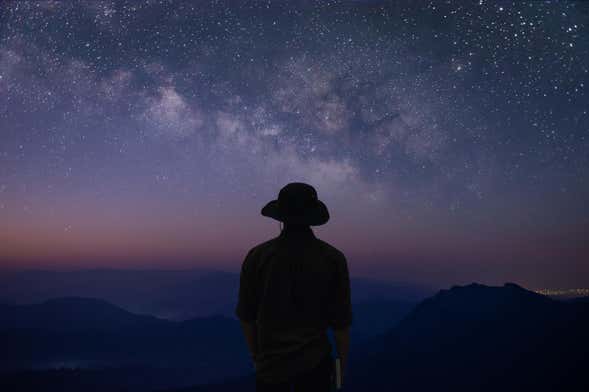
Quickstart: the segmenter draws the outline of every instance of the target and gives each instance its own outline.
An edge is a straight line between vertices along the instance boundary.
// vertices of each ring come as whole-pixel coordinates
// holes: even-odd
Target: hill
[[[368,345],[362,358],[354,360],[348,386],[353,389],[388,386],[392,390],[437,390],[460,391],[472,390],[485,391],[521,391],[588,390],[583,363],[589,351],[589,309],[586,304],[565,303],[548,298],[508,283],[501,287],[492,287],[476,284],[444,290],[419,304],[411,313],[394,328]]]
[[[138,314],[146,314],[177,321],[219,314],[233,318],[239,282],[239,273],[207,269],[161,270],[90,269],[86,270],[62,271],[27,270],[17,271],[0,271],[0,303],[19,305],[42,302],[53,298],[70,297],[99,298]],[[410,284],[404,284],[359,277],[351,277],[353,303],[390,300],[414,303],[434,293],[432,289]]]
[[[4,375],[0,379],[0,390],[9,390],[2,387],[2,383],[10,380],[15,385],[26,379],[45,376],[51,379],[55,374],[52,369],[72,369],[67,375],[72,378],[101,373],[103,379],[115,376],[124,381],[123,369],[128,369],[129,375],[137,374],[136,385],[148,386],[140,375],[147,368],[156,385],[186,385],[212,381],[247,373],[249,366],[246,348],[239,325],[235,320],[220,316],[193,319],[177,322],[144,315],[137,315],[102,300],[90,298],[58,298],[38,304],[28,305],[0,305],[0,372]],[[177,377],[177,373],[184,373],[184,378],[170,384],[170,375]],[[63,378],[67,374],[62,372],[61,384],[67,384]]]
[[[586,375],[586,359],[589,352],[589,308],[586,303],[556,301],[509,283],[498,288],[476,284],[453,287],[423,301],[392,329],[356,348],[351,353],[350,370],[345,383],[345,390],[352,391],[376,390],[447,391],[588,391],[589,387]],[[182,390],[195,392],[216,391],[253,391],[253,378],[244,377],[213,385],[205,385]]]
[[[179,321],[173,321],[129,312],[106,301],[92,298],[67,297],[49,300],[39,304],[19,305],[0,305],[0,390],[34,390],[55,388],[64,391],[125,389],[131,391],[207,383],[248,374],[252,369],[240,326],[237,320],[218,315]],[[352,342],[357,346],[394,325],[412,309],[413,303],[383,299],[378,301],[365,301],[354,306],[355,319]]]

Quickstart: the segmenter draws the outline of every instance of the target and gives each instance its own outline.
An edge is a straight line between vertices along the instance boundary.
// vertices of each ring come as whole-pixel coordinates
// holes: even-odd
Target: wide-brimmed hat
[[[261,214],[285,223],[304,224],[315,226],[325,224],[329,219],[329,213],[325,204],[318,199],[317,193],[313,186],[305,183],[297,182],[286,184],[279,192],[278,199],[269,202],[261,209]]]

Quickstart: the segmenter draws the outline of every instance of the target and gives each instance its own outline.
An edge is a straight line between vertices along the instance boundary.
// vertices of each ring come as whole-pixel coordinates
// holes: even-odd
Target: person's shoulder
[[[278,237],[274,237],[276,238],[273,238],[257,244],[251,248],[248,252],[248,257],[253,258],[258,257],[265,253],[269,250],[275,247],[277,243]]]
[[[317,241],[321,247],[324,253],[331,258],[342,261],[346,260],[344,253],[340,250],[331,244],[325,241],[318,238],[316,238]]]

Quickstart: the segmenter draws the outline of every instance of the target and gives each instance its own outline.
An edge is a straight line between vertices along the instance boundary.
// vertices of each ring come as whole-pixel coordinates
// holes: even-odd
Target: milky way
[[[352,274],[376,275],[392,279],[441,283],[514,281],[534,286],[589,284],[589,247],[584,241],[589,228],[589,98],[589,4],[568,2],[415,1],[291,2],[190,1],[102,2],[11,1],[0,4],[0,264],[7,267],[204,266],[236,270],[249,247],[277,235],[279,223],[260,216],[260,209],[289,181],[309,181],[330,209],[332,220],[314,231],[346,252]]]

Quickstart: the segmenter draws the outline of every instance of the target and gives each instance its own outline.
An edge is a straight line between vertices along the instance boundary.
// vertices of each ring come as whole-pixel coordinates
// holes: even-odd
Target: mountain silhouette
[[[178,321],[217,314],[233,318],[239,283],[239,273],[207,269],[165,270],[90,269],[71,271],[46,271],[40,270],[0,271],[0,303],[13,304],[39,303],[53,298],[70,297],[99,298],[137,314],[149,314],[154,316]],[[352,277],[351,282],[354,303],[358,303],[377,300],[391,300],[415,303],[434,293],[433,289],[412,284],[393,283],[370,278]]]
[[[585,296],[587,297],[581,297],[570,299],[569,301],[577,303],[589,303],[589,297]]]
[[[21,381],[48,374],[31,372],[36,369],[79,368],[76,378],[83,369],[93,369],[111,377],[113,372],[106,372],[106,368],[129,368],[131,374],[137,374],[136,384],[145,386],[140,375],[148,369],[154,385],[187,385],[217,380],[246,373],[250,370],[246,348],[238,322],[230,318],[219,316],[192,319],[179,322],[160,319],[152,316],[136,315],[102,300],[90,298],[58,298],[38,304],[28,305],[0,305],[0,373],[4,374],[0,379],[0,390],[11,390],[3,387],[3,382],[8,382],[7,373],[21,372],[9,381],[15,386]],[[175,379],[174,383],[170,383],[170,372]],[[117,373],[123,383],[129,382]],[[182,378],[178,378],[177,372],[182,372]]]
[[[0,271],[0,302],[13,304],[36,303],[58,297],[69,297],[100,298],[135,313],[154,315],[158,317],[180,320],[207,316],[218,313],[229,315],[235,299],[239,275],[232,273],[205,269],[167,270],[89,269],[91,270],[61,271],[25,270],[21,271]]]
[[[80,330],[87,329],[114,329],[139,327],[147,325],[165,325],[166,321],[152,316],[136,315],[101,299],[74,297],[66,297],[48,300],[40,304],[22,305],[0,305],[0,329],[4,330],[11,329],[40,329],[58,331]]]
[[[0,390],[44,390],[54,386],[62,391],[126,389],[139,391],[174,386],[201,384],[249,374],[252,369],[238,320],[219,315],[179,321],[172,321],[147,315],[137,315],[101,299],[74,297],[64,297],[29,305],[0,305]],[[414,303],[384,299],[377,301],[365,301],[355,306],[358,318],[352,333],[354,344],[359,345],[394,325],[413,308]]]
[[[353,389],[388,386],[392,390],[437,390],[460,391],[465,390],[492,391],[539,390],[543,391],[566,390],[588,390],[584,364],[589,350],[589,309],[586,304],[560,302],[524,289],[512,282],[500,287],[491,287],[478,284],[453,287],[423,301],[394,328],[364,347],[364,352],[354,358],[348,386]]]
[[[589,306],[582,302],[560,302],[532,292],[512,283],[494,287],[474,283],[466,286],[455,286],[423,301],[393,328],[351,351],[350,368],[345,385],[346,391],[362,391],[366,390],[391,391],[403,390],[420,391],[588,391],[589,387],[586,375],[586,359],[589,352]],[[253,391],[253,377],[234,378],[218,384],[197,386],[180,390],[193,392]]]
[[[415,303],[404,301],[381,299],[383,300],[371,300],[355,303],[353,307],[354,317],[353,328],[350,329],[351,339],[351,344],[353,349],[359,349],[365,345],[373,337],[384,333],[399,322],[402,319],[415,307]]]
[[[558,301],[527,290],[513,283],[495,287],[473,283],[440,291],[415,306],[408,302],[388,300],[362,302],[356,305],[349,373],[346,377],[345,390],[480,391],[584,391],[589,390],[586,375],[586,359],[589,352],[589,303],[582,300]],[[35,305],[0,305],[0,390],[35,390],[56,388],[63,391],[125,390],[132,391],[172,390],[177,391],[253,391],[255,385],[245,343],[237,320],[221,316],[172,321],[132,313],[102,300],[70,297],[51,300]],[[78,369],[38,370],[50,368],[61,363]]]

